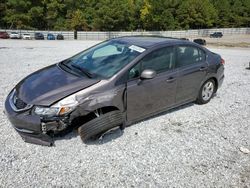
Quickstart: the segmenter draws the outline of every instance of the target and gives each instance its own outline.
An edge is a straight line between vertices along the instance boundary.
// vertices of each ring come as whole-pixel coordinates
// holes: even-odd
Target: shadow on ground
[[[105,144],[122,136],[124,132],[124,131],[118,127],[104,133],[96,138],[90,140],[85,142],[85,144],[90,145],[100,145]],[[63,140],[68,140],[79,136],[76,126],[72,128],[68,129],[57,135],[55,135],[54,140],[54,141]],[[194,103],[190,103],[183,105],[167,111],[161,113],[144,119],[145,120],[139,121],[128,126],[131,126],[137,123],[138,123],[159,117],[163,115],[164,115],[175,112],[179,110],[186,109],[184,108],[190,107],[194,105]]]

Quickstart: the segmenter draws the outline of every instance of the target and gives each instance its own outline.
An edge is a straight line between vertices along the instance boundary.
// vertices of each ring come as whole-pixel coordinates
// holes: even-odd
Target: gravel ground
[[[221,38],[216,38],[204,37],[200,37],[206,39],[208,41],[206,42],[213,43],[235,43],[233,44],[242,43],[250,43],[250,36],[249,34],[247,35],[225,35]],[[199,38],[199,37],[195,37],[198,38]]]
[[[230,48],[224,48],[212,49],[212,51],[220,53],[226,61],[225,80],[223,85],[211,102],[201,106],[192,103],[129,127],[122,132],[118,130],[111,134],[106,135],[102,140],[86,144],[82,143],[79,136],[74,132],[55,141],[56,147],[45,147],[24,143],[12,127],[3,112],[5,98],[9,92],[19,80],[38,69],[57,62],[78,52],[98,42],[96,41],[26,41],[0,40],[0,110],[0,187],[250,187],[250,154],[246,154],[240,151],[240,146],[250,150],[250,70],[246,69],[250,60],[250,49]]]
[[[203,37],[191,37],[188,39],[192,40],[196,38],[202,38],[206,40],[207,44],[215,46],[219,46],[236,47],[249,47],[250,49],[250,34],[246,35],[225,35],[221,38],[217,38]]]

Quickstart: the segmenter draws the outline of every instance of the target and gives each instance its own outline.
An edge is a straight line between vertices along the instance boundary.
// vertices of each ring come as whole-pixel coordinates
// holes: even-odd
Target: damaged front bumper
[[[66,128],[68,123],[68,118],[66,117],[58,117],[48,118],[44,119],[37,115],[32,114],[30,109],[25,110],[16,112],[12,107],[12,105],[9,100],[10,96],[8,96],[5,102],[5,113],[14,128],[19,134],[25,142],[30,143],[46,146],[53,146],[54,142],[52,134],[49,134],[57,130],[62,130]]]
[[[14,127],[17,131],[21,137],[25,142],[39,145],[46,146],[53,146],[54,142],[53,138],[47,134],[31,134],[23,132],[18,131],[15,127]]]

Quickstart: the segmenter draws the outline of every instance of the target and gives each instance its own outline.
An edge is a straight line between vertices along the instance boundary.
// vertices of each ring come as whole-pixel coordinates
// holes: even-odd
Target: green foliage
[[[69,17],[67,21],[68,27],[71,30],[88,30],[88,26],[85,19],[83,12],[81,10],[77,9],[78,10],[71,12],[73,13],[68,14]]]
[[[217,16],[216,25],[220,27],[228,27],[230,22],[231,10],[230,2],[227,0],[214,0],[214,4],[213,2],[215,9],[216,7],[217,12]]]
[[[236,25],[236,27],[241,27],[239,26],[244,25],[249,24],[250,12],[249,6],[250,0],[246,1],[247,0],[234,0],[232,3],[232,12],[231,17],[233,26],[234,25]]]
[[[6,28],[29,29],[68,30],[78,30],[109,31],[144,30],[165,30],[188,29],[219,27],[250,27],[250,0],[161,0],[0,0],[0,28]]]
[[[30,26],[29,24],[30,18],[28,15],[28,10],[30,9],[31,3],[30,1],[24,0],[7,0],[6,2],[6,6],[5,15],[3,19],[6,23],[10,25],[10,28],[14,27],[13,26],[19,29],[22,28],[29,28]]]
[[[3,18],[4,18],[6,14],[7,4],[6,5],[6,0],[0,0],[0,26],[5,26],[6,24],[6,23]]]
[[[95,11],[95,16],[94,14],[92,29],[95,30],[111,31],[120,30],[127,30],[129,26],[130,20],[130,13],[128,5],[129,5],[127,0],[113,1],[115,0],[103,0],[103,2],[98,2],[96,6],[97,7],[98,7]]]
[[[177,17],[182,28],[186,29],[195,28],[208,28],[213,26],[217,17],[217,13],[216,10],[209,0],[202,0],[204,1],[196,0],[186,0],[185,2],[181,4],[177,12],[178,16]]]
[[[55,28],[55,24],[58,23],[58,20],[62,20],[63,15],[64,11],[65,5],[63,1],[64,0],[43,0],[42,4],[46,7],[45,10],[45,16],[47,23],[48,30],[49,29],[53,29],[54,26]]]
[[[33,28],[37,28],[41,29],[46,27],[46,22],[44,18],[44,8],[41,6],[35,6],[31,8],[28,12],[29,18],[30,16],[31,25]]]
[[[176,13],[176,9],[177,10],[180,4],[179,1],[175,0],[170,0],[168,1],[164,0],[160,0],[156,1],[152,0],[149,3],[148,1],[141,10],[141,13],[144,13],[141,18],[144,23],[144,29],[149,30],[159,30],[173,30],[180,27],[178,23],[176,18],[175,20]]]

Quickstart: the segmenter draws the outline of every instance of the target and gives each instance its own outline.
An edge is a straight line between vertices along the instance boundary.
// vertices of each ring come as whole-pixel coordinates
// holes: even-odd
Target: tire
[[[202,86],[201,86],[198,97],[196,101],[199,104],[205,104],[209,102],[213,96],[216,90],[216,86],[214,80],[212,79],[207,80]]]
[[[95,118],[84,124],[78,128],[78,132],[83,142],[85,142],[89,139],[93,137],[109,130],[122,124],[123,122],[123,118],[121,112],[117,110],[100,115],[100,116]]]

